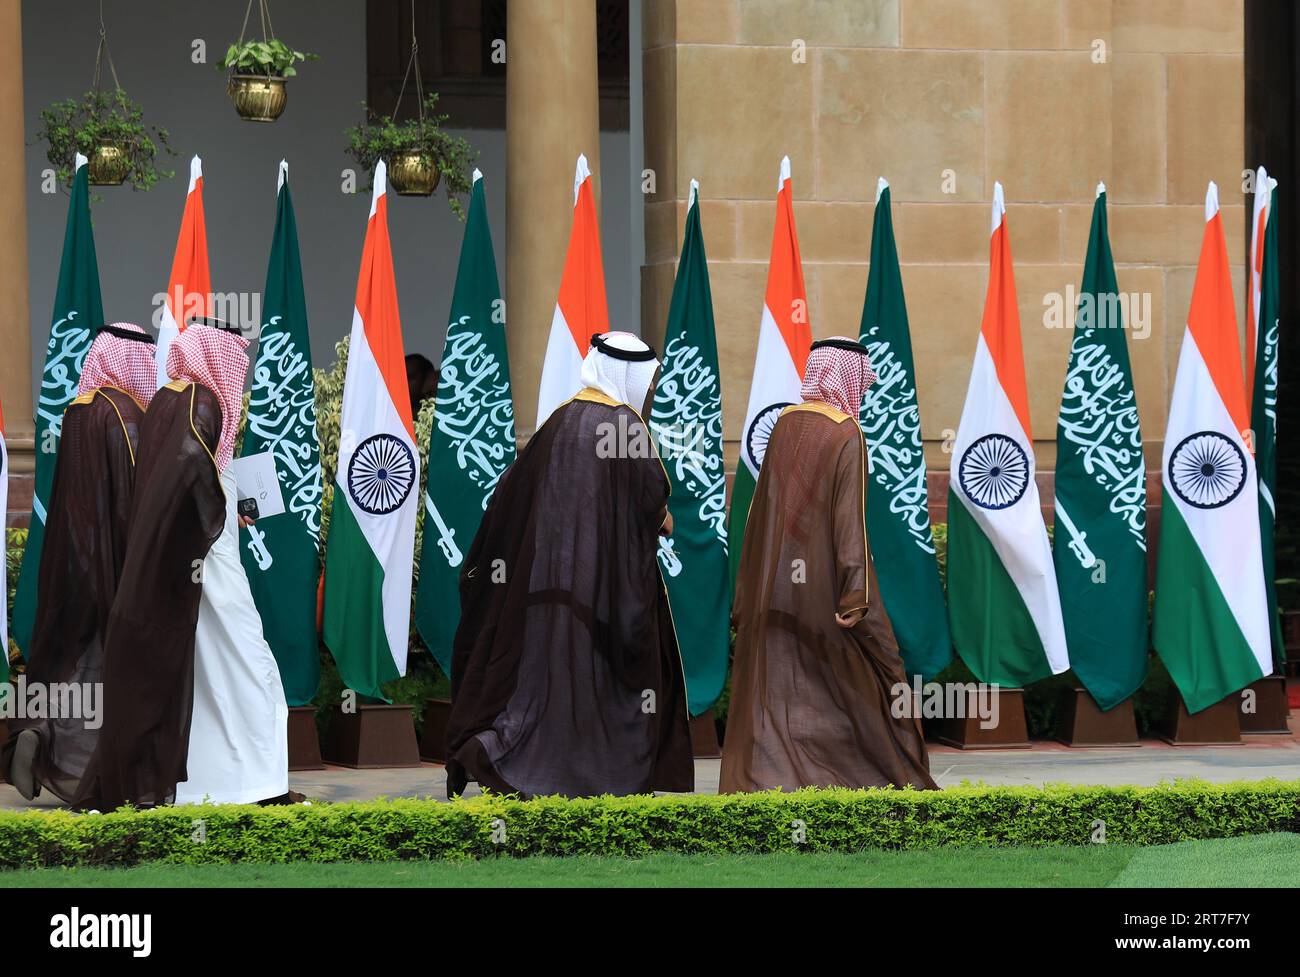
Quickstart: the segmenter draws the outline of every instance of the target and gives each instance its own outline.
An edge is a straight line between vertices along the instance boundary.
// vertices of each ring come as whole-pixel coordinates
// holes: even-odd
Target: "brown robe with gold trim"
[[[107,810],[123,805],[148,806],[171,801],[177,784],[187,779],[186,765],[193,690],[195,632],[202,587],[202,560],[223,529],[227,506],[213,455],[223,426],[218,398],[205,387],[174,381],[156,394],[140,425],[135,485],[124,566],[108,624],[103,667],[104,685],[103,724],[98,744],[72,801],[77,808]]]
[[[0,752],[0,770],[9,770],[18,731],[33,728],[42,740],[32,767],[34,782],[66,802],[80,781],[99,735],[99,726],[87,712],[87,706],[102,706],[96,689],[101,680],[106,627],[123,566],[134,477],[135,448],[143,410],[130,394],[108,385],[77,397],[64,413],[38,577],[38,602],[25,676],[28,687],[44,686],[47,693],[47,718],[10,719],[10,737]],[[82,704],[76,715],[51,716],[50,689],[57,684],[78,687],[77,699],[60,696],[61,705]]]
[[[453,649],[453,703],[447,730],[449,783],[467,778],[500,793],[576,796],[692,790],[693,772],[682,667],[657,557],[658,531],[664,523],[669,484],[638,414],[590,388],[556,410],[518,456],[496,488],[461,572],[461,618]]]
[[[893,719],[894,685],[907,682],[891,623],[878,595],[867,593],[874,573],[865,533],[865,446],[857,420],[822,402],[809,402],[785,409],[772,430],[746,524],[735,598],[737,632],[729,711],[721,765],[720,792],[815,786],[934,786],[918,719]],[[841,628],[834,616],[866,607],[866,614],[853,628]]]

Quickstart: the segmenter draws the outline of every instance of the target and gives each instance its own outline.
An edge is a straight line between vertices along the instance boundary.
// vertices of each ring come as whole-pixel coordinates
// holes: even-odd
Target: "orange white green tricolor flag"
[[[387,220],[385,163],[380,160],[374,172],[374,190],[360,268],[342,399],[339,455],[327,541],[324,577],[323,638],[337,662],[345,686],[370,699],[385,699],[380,686],[406,673],[415,529],[419,495],[419,461],[405,370],[405,358]]]
[[[589,166],[585,155],[579,155],[574,182],[574,217],[544,361],[539,391],[536,427],[540,429],[553,411],[581,389],[580,370],[593,334],[609,332],[609,325],[599,227]]]
[[[196,154],[191,161],[189,186],[165,299],[160,311],[159,334],[155,352],[158,384],[160,388],[171,380],[166,373],[166,362],[171,343],[192,317],[210,315],[211,289],[202,192],[203,186],[201,159]]]
[[[790,160],[788,156],[781,161],[777,190],[775,227],[759,329],[758,346],[740,448],[740,461],[734,483],[728,528],[731,575],[733,586],[742,550],[744,528],[770,433],[784,407],[801,402],[801,381],[812,341],[807,299],[793,209]]]
[[[1163,494],[1153,617],[1153,642],[1191,713],[1202,710],[1272,671],[1269,626],[1262,559],[1255,460],[1247,436],[1250,420],[1245,391],[1230,272],[1216,187],[1212,181],[1207,189],[1203,240],[1169,413],[1162,463]]]
[[[5,537],[3,522],[7,514],[8,455],[4,432],[3,408],[0,404],[0,595],[5,595],[5,599],[0,599],[0,682],[8,680],[8,634],[7,541]]]
[[[948,590],[950,627],[955,649],[981,682],[1017,688],[1070,667],[1053,561],[1037,488],[1018,307],[1002,186],[995,182],[992,212],[989,283],[970,382],[952,454],[949,497]]]

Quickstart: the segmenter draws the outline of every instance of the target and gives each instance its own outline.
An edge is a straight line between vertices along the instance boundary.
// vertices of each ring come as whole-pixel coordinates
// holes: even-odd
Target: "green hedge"
[[[989,787],[964,785],[944,791],[808,789],[792,793],[532,800],[480,797],[449,804],[414,799],[267,808],[248,806],[177,807],[83,815],[66,812],[0,812],[0,867],[130,865],[145,862],[183,863],[384,861],[439,858],[468,859],[501,856],[643,855],[664,851],[719,854],[790,851],[851,852],[867,849],[922,849],[946,846],[1077,845],[1093,843],[1097,821],[1104,821],[1106,842],[1148,845],[1300,829],[1300,782],[1271,781],[1219,785],[1190,781],[1156,787]],[[202,844],[193,839],[201,821]],[[803,842],[794,840],[802,823]]]

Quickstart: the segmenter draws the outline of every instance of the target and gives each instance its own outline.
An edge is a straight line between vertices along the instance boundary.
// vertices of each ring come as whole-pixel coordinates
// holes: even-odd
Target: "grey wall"
[[[316,366],[332,362],[334,343],[348,332],[369,196],[341,193],[341,170],[353,164],[343,151],[343,129],[359,121],[365,90],[364,0],[277,0],[272,6],[276,34],[293,46],[322,55],[289,83],[288,109],[273,125],[239,120],[226,95],[223,75],[213,66],[238,34],[245,4],[140,0],[105,0],[105,20],[120,82],[143,107],[146,121],[168,128],[177,156],[165,162],[177,175],[143,194],[126,187],[94,190],[104,199],[92,206],[106,319],[150,323],[152,297],[166,287],[186,192],[189,156],[197,152],[203,159],[205,209],[213,289],[220,292],[261,292],[273,225],[276,170],[280,158],[289,160]],[[439,361],[463,225],[451,214],[440,191],[432,199],[391,197],[389,218],[406,349]],[[95,0],[25,0],[23,7],[24,103],[28,140],[34,140],[40,109],[55,99],[78,96],[89,88],[99,33]],[[611,320],[638,330],[639,312],[632,289],[639,252],[631,247],[632,207],[628,132],[608,132],[601,137],[602,229]],[[28,145],[26,174],[33,377],[41,372],[69,198],[41,193],[41,172],[49,166],[43,143]],[[480,153],[499,272],[505,282],[505,132],[498,129],[460,131]],[[191,63],[193,40],[206,40],[208,64]]]

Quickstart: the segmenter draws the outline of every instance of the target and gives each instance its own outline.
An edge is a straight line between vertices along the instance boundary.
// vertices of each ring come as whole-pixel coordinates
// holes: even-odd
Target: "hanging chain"
[[[109,46],[103,16],[103,0],[99,2],[99,40],[92,83],[93,89],[98,93],[101,89],[100,83],[102,60],[106,54],[116,92],[121,90],[121,86],[116,73],[115,67]]]
[[[424,98],[421,73],[418,56],[418,42],[416,30],[415,0],[411,0],[411,30],[412,40],[410,56],[397,101],[393,109],[392,118],[396,121],[405,90],[413,68],[414,68],[417,103],[417,115],[419,130],[423,132],[425,122],[424,109]]]
[[[268,0],[259,0],[259,18],[264,42],[275,39],[275,35],[269,11]],[[238,41],[236,47],[242,47],[251,13],[253,0],[249,0]],[[268,79],[273,75],[269,66],[267,72]]]

